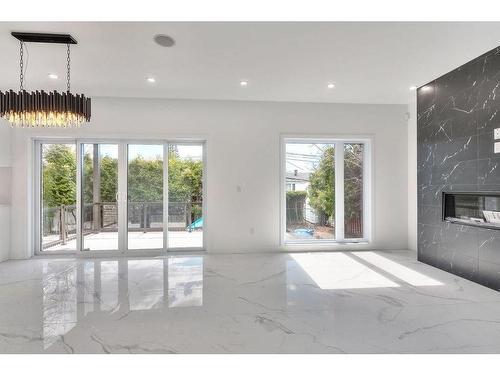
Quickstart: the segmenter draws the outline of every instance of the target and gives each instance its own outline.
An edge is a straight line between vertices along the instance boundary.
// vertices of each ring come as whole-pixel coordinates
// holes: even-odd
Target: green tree
[[[309,186],[307,190],[310,206],[314,208],[319,218],[320,224],[324,225],[334,220],[335,194],[335,182],[334,157],[335,156],[334,147],[330,146],[325,148],[319,163],[314,172],[311,173],[309,177]]]
[[[118,190],[117,184],[118,178],[118,160],[106,154],[101,160],[101,198],[102,202],[116,202],[116,194]]]
[[[43,145],[43,204],[47,207],[58,207],[64,205],[74,205],[76,198],[76,157],[74,147],[62,144]]]
[[[352,219],[360,217],[362,211],[363,197],[363,144],[346,144],[344,152],[344,195],[345,193],[344,215],[345,219]]]
[[[335,153],[333,147],[327,147],[324,151],[319,163],[314,172],[312,172],[309,178],[308,196],[311,207],[315,209],[322,224],[334,220],[335,208],[335,182],[334,157]],[[363,144],[345,144],[344,153],[344,217],[346,220],[360,217],[362,211],[363,181]]]
[[[202,195],[203,193],[202,186],[203,166],[201,161],[179,158],[176,153],[170,153],[168,166],[169,172],[168,180],[169,186],[169,202],[185,202],[190,203],[194,202],[198,203],[202,201]],[[195,220],[202,215],[201,205],[195,204],[191,206],[191,221]]]
[[[128,169],[128,197],[131,202],[162,202],[163,196],[163,162],[159,157],[155,159],[151,160],[144,159],[141,155],[129,162]]]
[[[112,202],[116,202],[117,185],[118,177],[118,160],[106,154],[102,159],[101,157],[99,166],[100,174],[101,202],[109,203]],[[84,153],[83,162],[83,197],[85,203],[93,203],[93,197],[93,156],[92,151]]]
[[[168,167],[169,171],[169,175],[168,179],[169,185],[169,200],[175,202],[201,202],[202,198],[202,183],[203,167],[201,161],[180,159],[176,155],[170,154]]]
[[[86,203],[93,203],[93,168],[92,153],[85,152],[83,159],[83,179],[82,183],[83,187],[83,201]]]
[[[52,207],[75,204],[76,190],[76,156],[74,148],[67,145],[51,144],[44,147],[43,185],[44,193],[44,205]],[[203,165],[201,161],[180,158],[176,147],[172,146],[169,150],[169,201],[174,202],[202,202],[202,187]],[[139,156],[130,161],[128,167],[128,195],[131,202],[161,202],[163,198],[163,161],[159,156],[155,159],[145,159]],[[100,158],[101,202],[115,202],[116,198],[118,178],[118,160],[108,155]],[[83,157],[83,198],[85,203],[93,203],[93,152],[86,152]],[[193,205],[193,212],[197,217],[201,208]]]

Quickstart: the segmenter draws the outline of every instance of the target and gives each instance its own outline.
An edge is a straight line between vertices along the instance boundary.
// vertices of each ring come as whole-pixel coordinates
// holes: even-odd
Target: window
[[[354,242],[367,241],[369,237],[369,171],[370,161],[367,157],[369,153],[369,140],[345,139],[304,139],[284,138],[283,145],[282,215],[283,219],[282,236],[282,243],[327,242]]]
[[[326,239],[331,240],[335,239],[335,215],[334,211],[335,197],[335,167],[334,163],[335,149],[335,143],[286,143],[286,183],[291,185],[292,189],[286,192],[286,238],[291,240],[314,239]]]
[[[124,252],[165,251],[169,249],[203,249],[206,218],[204,207],[205,185],[204,142],[178,143],[164,142],[80,141],[76,140],[68,141],[35,141],[35,218],[36,252],[100,252],[105,251]]]
[[[344,143],[344,229],[344,237],[347,239],[356,239],[363,238],[363,168],[364,146],[362,143]]]

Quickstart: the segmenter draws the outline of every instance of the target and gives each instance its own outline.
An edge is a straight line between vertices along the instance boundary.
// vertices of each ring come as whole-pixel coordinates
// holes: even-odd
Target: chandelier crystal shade
[[[78,127],[84,123],[90,121],[91,115],[91,99],[79,94],[71,94],[70,89],[70,44],[76,44],[76,42],[70,35],[58,34],[12,33],[13,36],[20,40],[20,90],[16,92],[12,90],[0,93],[0,116],[6,120],[14,127]],[[43,90],[29,92],[24,89],[24,79],[23,44],[26,42],[61,43],[67,44],[67,91],[61,93],[57,91],[47,92]]]
[[[69,92],[60,93],[56,91],[48,93],[44,91],[28,92],[24,90],[17,92],[11,90],[7,92],[0,92],[0,116],[8,121],[12,126],[19,127],[79,127],[82,123],[90,121],[91,113],[91,99],[87,98],[83,95],[75,95]]]

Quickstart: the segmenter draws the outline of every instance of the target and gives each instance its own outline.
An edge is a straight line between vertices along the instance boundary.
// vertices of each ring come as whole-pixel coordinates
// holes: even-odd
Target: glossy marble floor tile
[[[0,353],[500,353],[500,293],[415,261],[415,253],[407,251],[364,252],[225,255],[181,255],[158,258],[76,259],[37,258],[23,261],[8,261],[0,264]]]

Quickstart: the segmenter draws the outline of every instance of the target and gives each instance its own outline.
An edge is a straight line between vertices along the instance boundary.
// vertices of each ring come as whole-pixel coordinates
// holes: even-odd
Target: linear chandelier
[[[0,116],[9,122],[12,127],[25,127],[29,128],[42,127],[78,127],[91,120],[91,99],[81,95],[70,93],[70,45],[78,43],[71,35],[61,34],[24,33],[12,32],[11,34],[20,41],[20,88],[18,92],[11,90],[4,92],[0,91]],[[26,91],[24,87],[24,55],[23,45],[27,42],[67,44],[67,91],[59,93],[58,91],[47,92],[43,90],[31,92]]]

